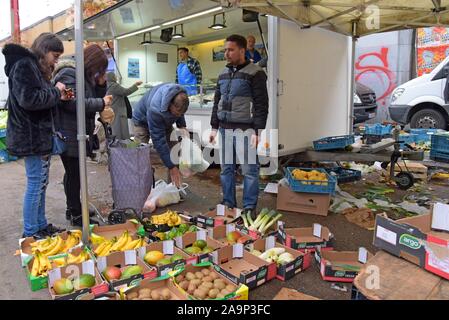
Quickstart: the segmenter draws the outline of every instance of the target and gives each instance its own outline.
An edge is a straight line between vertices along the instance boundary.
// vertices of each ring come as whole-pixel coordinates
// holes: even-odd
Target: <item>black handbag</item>
[[[132,113],[132,107],[130,102],[128,98],[128,97],[125,96],[124,98],[127,112],[127,117],[128,119],[132,119],[133,114]]]

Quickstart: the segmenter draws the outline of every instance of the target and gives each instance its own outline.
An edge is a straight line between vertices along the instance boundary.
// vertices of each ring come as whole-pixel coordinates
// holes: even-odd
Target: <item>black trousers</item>
[[[80,198],[80,180],[79,161],[79,157],[72,157],[61,155],[61,157],[65,171],[63,183],[66,197],[67,212],[74,217],[78,217],[82,214]]]

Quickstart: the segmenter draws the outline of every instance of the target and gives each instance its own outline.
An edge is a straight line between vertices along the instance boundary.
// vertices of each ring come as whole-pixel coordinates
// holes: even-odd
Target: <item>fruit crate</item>
[[[355,140],[355,139],[354,135],[344,135],[342,136],[337,136],[327,137],[313,142],[314,148],[314,150],[319,151],[324,150],[328,150],[343,149],[348,146],[354,144]]]
[[[382,141],[383,139],[392,138],[392,136],[391,134],[383,135],[377,135],[365,134],[364,137],[366,140],[366,144],[370,145],[378,143]]]
[[[429,142],[431,141],[431,137],[432,135],[437,133],[438,131],[438,129],[411,129],[410,132],[411,134],[415,134],[417,135],[415,143],[425,142]]]
[[[449,135],[441,135],[435,134],[431,136],[431,150],[434,151],[438,152],[449,153]]]
[[[292,167],[288,167],[286,171],[286,177],[289,182],[290,189],[295,192],[311,193],[330,194],[334,194],[337,183],[337,178],[329,175],[325,169],[296,168]],[[315,170],[326,174],[328,181],[299,180],[294,179],[292,172],[296,169],[304,171],[311,171]]]
[[[431,150],[430,155],[430,159],[434,161],[440,162],[449,163],[449,152],[442,152],[434,150]]]
[[[404,149],[406,146],[406,144],[412,144],[417,142],[418,134],[402,134],[404,135],[399,135],[399,141],[401,141],[400,145],[401,149]]]
[[[365,134],[368,135],[376,135],[380,136],[387,135],[391,134],[393,127],[391,124],[386,125],[376,124],[370,125],[368,123],[365,127]]]
[[[361,180],[362,176],[361,171],[357,170],[350,169],[346,169],[339,167],[335,168],[327,168],[326,171],[332,176],[336,176],[338,184],[348,183],[357,181]]]

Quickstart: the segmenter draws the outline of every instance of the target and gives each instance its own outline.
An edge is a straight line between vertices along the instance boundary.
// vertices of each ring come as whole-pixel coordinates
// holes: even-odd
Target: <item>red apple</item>
[[[240,233],[236,231],[233,231],[227,234],[227,240],[231,243],[236,243],[241,236],[241,234]]]
[[[121,277],[121,273],[122,275],[120,268],[112,266],[108,266],[103,272],[104,277],[109,281],[114,280],[119,280]]]
[[[247,242],[249,240],[251,240],[251,238],[247,236],[241,236],[237,241],[237,243],[243,244]]]

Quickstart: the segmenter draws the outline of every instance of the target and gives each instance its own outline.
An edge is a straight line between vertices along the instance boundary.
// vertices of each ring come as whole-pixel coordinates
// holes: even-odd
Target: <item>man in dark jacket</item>
[[[244,177],[243,208],[255,216],[259,191],[259,174],[260,168],[257,156],[258,135],[261,130],[265,129],[269,105],[267,87],[267,77],[263,69],[249,61],[245,57],[247,42],[245,38],[239,35],[233,35],[227,38],[225,46],[225,54],[228,64],[223,72],[219,75],[211,121],[212,130],[209,141],[214,144],[218,129],[220,133],[221,173],[221,180],[223,191],[223,204],[231,208],[237,207],[236,198],[236,183],[235,178],[236,160],[241,166]]]
[[[82,226],[80,195],[79,160],[77,117],[76,112],[77,108],[76,99],[61,103],[58,110],[59,128],[66,137],[67,151],[61,155],[65,170],[64,181],[64,187],[66,195],[67,204],[66,217],[75,226]],[[110,109],[112,98],[111,96],[105,96],[107,89],[105,82],[102,86],[86,80],[85,86],[86,133],[89,137],[87,144],[87,156],[93,156],[93,146],[92,139],[95,127],[95,117],[97,112],[101,113],[106,109]],[[54,81],[64,83],[69,88],[76,90],[76,71],[75,62],[71,60],[66,60],[57,65],[54,74]],[[90,223],[98,223],[94,219]]]
[[[174,122],[185,137],[190,135],[186,128],[186,123],[184,115],[187,110],[189,105],[189,101],[186,90],[181,86],[176,84],[166,83],[155,87],[144,95],[133,110],[133,115],[134,131],[136,140],[142,143],[148,143],[150,137],[165,166],[169,169],[171,181],[177,186],[181,187],[181,176],[179,170],[172,161],[170,154],[170,138],[173,128]]]

